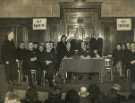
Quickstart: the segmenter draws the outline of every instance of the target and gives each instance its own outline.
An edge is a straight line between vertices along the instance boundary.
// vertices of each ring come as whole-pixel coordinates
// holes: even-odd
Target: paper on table
[[[64,57],[64,59],[72,59],[72,57]]]
[[[90,59],[90,56],[84,57],[85,56],[80,56],[82,60],[83,59]]]

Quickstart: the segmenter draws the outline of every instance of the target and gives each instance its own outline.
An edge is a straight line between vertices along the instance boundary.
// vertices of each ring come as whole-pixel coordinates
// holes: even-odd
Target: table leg
[[[100,81],[102,84],[103,82],[103,72],[98,73],[101,75],[99,75]]]

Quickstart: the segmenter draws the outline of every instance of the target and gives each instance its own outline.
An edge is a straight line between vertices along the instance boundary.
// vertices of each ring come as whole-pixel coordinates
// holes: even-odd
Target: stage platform
[[[91,84],[97,84],[100,88],[102,91],[106,93],[112,86],[115,83],[117,83],[121,85],[121,93],[127,96],[128,96],[129,92],[129,81],[127,80],[125,80],[116,76],[114,76],[118,79],[112,81],[109,79],[105,79],[110,77],[104,77],[104,82],[102,83],[98,80],[98,76],[96,79],[95,77],[89,80],[89,79],[84,78],[81,80],[76,80],[72,79],[71,81],[67,81],[66,83],[61,86],[62,90],[63,94],[64,93],[70,89],[74,88],[75,89],[78,91],[80,90],[78,89],[82,86],[86,86],[87,87]],[[3,94],[3,97],[8,89],[8,85],[6,81],[4,73],[4,69],[3,66],[0,65],[0,79],[1,77],[0,81],[1,85],[0,86],[0,92],[2,96]],[[43,87],[37,87],[37,90],[39,95],[39,99],[42,101],[43,101],[48,98],[48,91],[52,89],[47,85],[49,84],[47,84]],[[26,83],[22,83],[24,84],[14,86],[14,88],[17,93],[20,97],[20,98],[24,98],[25,97],[25,93],[28,88],[28,85]]]

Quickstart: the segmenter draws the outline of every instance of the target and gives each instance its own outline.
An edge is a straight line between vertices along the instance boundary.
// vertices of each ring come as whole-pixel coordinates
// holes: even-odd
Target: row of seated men
[[[79,40],[79,45],[80,43],[82,44],[78,46],[78,41],[71,41],[66,41],[66,36],[63,35],[60,42],[58,42],[57,47],[53,47],[53,44],[48,42],[48,43],[38,45],[38,43],[29,42],[28,44],[28,48],[26,50],[24,42],[20,43],[20,44],[19,48],[16,48],[13,41],[14,39],[14,33],[12,32],[11,31],[8,35],[7,39],[5,41],[2,46],[2,58],[3,62],[5,65],[5,72],[7,79],[7,80],[9,83],[13,83],[17,78],[17,71],[16,66],[20,67],[20,64],[23,69],[23,75],[28,75],[28,77],[29,85],[33,85],[32,79],[32,75],[31,70],[36,70],[38,84],[40,85],[41,81],[42,73],[44,69],[47,72],[46,77],[48,79],[49,85],[53,85],[53,77],[56,72],[58,69],[61,62],[65,55],[66,56],[73,56],[76,52],[77,49],[77,54],[79,55],[95,57],[100,57],[100,54],[98,54],[98,49],[94,49],[93,51],[95,52],[91,53],[89,52],[91,51],[86,48],[86,43],[84,42],[80,42]],[[73,46],[73,45],[74,44],[77,44],[77,46]],[[19,65],[14,65],[17,63]],[[73,43],[72,42],[76,42],[74,43],[72,44]],[[75,47],[74,49],[72,48]]]
[[[17,71],[16,66],[18,66],[18,69],[21,69],[23,73],[23,78],[25,81],[26,77],[24,76],[28,75],[28,77],[29,85],[33,85],[32,74],[32,70],[35,70],[36,74],[37,81],[39,86],[41,82],[42,73],[44,69],[45,70],[47,71],[47,77],[50,84],[51,85],[54,73],[56,72],[55,66],[56,62],[56,59],[55,54],[49,43],[46,43],[46,49],[44,49],[44,46],[40,45],[39,47],[35,49],[34,46],[33,42],[29,42],[28,45],[28,49],[25,49],[24,47],[24,43],[22,43],[20,44],[20,48],[17,48],[14,55],[14,60],[9,60],[5,62],[6,76],[10,84],[10,82],[14,82],[14,80],[16,80],[18,76],[17,75]],[[9,57],[2,57],[5,59],[9,59]],[[15,65],[16,64],[18,65]]]
[[[112,54],[113,58],[113,62],[114,60],[113,64],[115,71],[119,72],[119,76],[123,78],[123,77],[126,78],[127,76],[127,71],[129,68],[131,72],[130,73],[131,79],[130,77],[131,81],[135,81],[135,74],[134,76],[135,72],[135,68],[134,70],[135,66],[135,62],[134,64],[135,56],[135,44],[134,42],[128,43],[128,42],[126,43],[119,43],[117,44],[115,49],[113,51],[113,56]]]

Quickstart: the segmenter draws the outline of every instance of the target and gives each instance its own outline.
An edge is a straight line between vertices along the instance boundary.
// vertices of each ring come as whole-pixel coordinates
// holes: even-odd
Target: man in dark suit
[[[75,52],[76,51],[77,51],[79,55],[81,51],[81,42],[83,42],[79,39],[72,39],[70,43],[71,43],[71,51],[74,56]]]
[[[9,84],[10,82],[11,84],[15,82],[17,79],[17,74],[16,59],[16,49],[15,45],[13,41],[14,37],[14,32],[9,32],[8,35],[7,39],[5,40],[2,46],[2,58],[3,62],[5,65],[5,70],[6,78]]]
[[[90,40],[89,47],[90,45],[89,49],[90,47],[90,55],[93,55],[93,51],[96,49],[98,49],[97,43],[98,45],[97,40],[93,35]]]
[[[45,57],[44,57],[46,72],[47,70],[46,79],[48,80],[50,88],[51,87],[55,86],[54,85],[53,80],[55,78],[53,78],[56,71],[55,66],[56,62],[55,57],[52,51],[52,47],[51,47],[50,43],[46,43]]]
[[[97,40],[97,45],[98,51],[100,56],[102,56],[103,43],[103,40],[100,36]]]
[[[31,42],[29,42],[28,47],[27,56],[26,60],[27,64],[27,70],[28,74],[29,86],[33,86],[33,80],[31,72],[31,70],[37,70],[38,68],[38,60],[37,62],[38,58],[37,53],[36,54],[33,47],[33,43]],[[37,77],[36,76],[36,78],[37,78]]]
[[[90,55],[88,48],[87,50],[87,46],[86,42],[83,41],[81,44],[81,50],[80,55],[84,57],[89,57]]]
[[[56,52],[57,50],[57,58],[58,64],[57,62],[58,67],[56,68],[59,68],[61,61],[65,55],[66,53],[66,42],[67,44],[66,40],[66,36],[64,35],[63,35],[62,34],[61,41],[57,43]]]
[[[46,64],[45,63],[45,50],[43,45],[39,45],[38,52],[38,63],[39,67],[37,72],[38,76],[37,74],[38,78],[37,77],[38,80],[38,85],[41,85],[42,82],[43,72],[45,69]]]
[[[36,54],[38,53],[38,51],[39,43],[37,42],[33,42],[33,49]]]
[[[129,62],[130,74],[130,78],[131,84],[135,83],[135,43],[132,43],[131,46],[131,52],[129,56]]]
[[[27,73],[26,70],[27,72],[26,68],[27,64],[26,66],[26,52],[25,43],[22,41],[19,45],[19,47],[17,49],[17,58],[18,62],[17,60],[18,65],[18,69],[22,72],[23,81],[26,81],[26,77]]]

